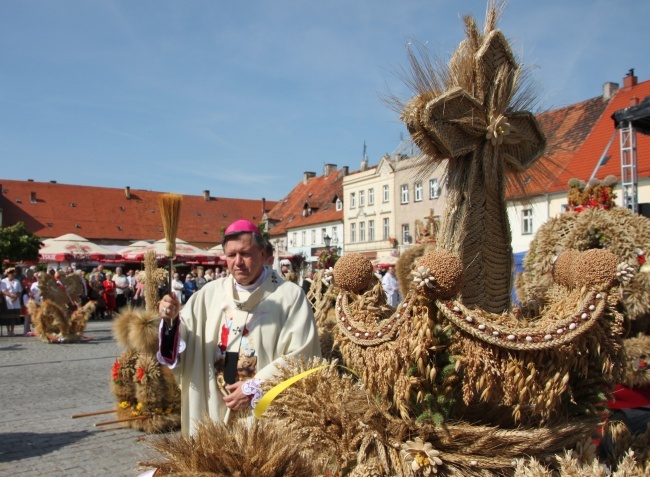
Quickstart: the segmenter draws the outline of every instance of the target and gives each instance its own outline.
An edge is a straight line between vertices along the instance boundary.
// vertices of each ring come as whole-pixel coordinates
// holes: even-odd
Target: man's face
[[[258,248],[253,241],[252,234],[245,233],[236,238],[227,241],[224,248],[228,269],[235,279],[240,285],[248,285],[254,283],[260,276],[263,270],[264,256],[263,251]]]
[[[392,275],[394,275],[395,272],[395,268],[393,267],[389,267],[388,269],[388,273]]]

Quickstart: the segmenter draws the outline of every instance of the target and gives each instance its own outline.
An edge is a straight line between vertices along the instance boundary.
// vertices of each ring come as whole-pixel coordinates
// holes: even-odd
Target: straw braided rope
[[[499,325],[493,322],[503,316],[491,317],[489,313],[477,309],[470,310],[458,301],[444,303],[437,301],[437,305],[446,318],[458,328],[484,342],[503,348],[522,351],[535,351],[555,348],[572,341],[592,328],[597,321],[603,317],[607,304],[607,297],[605,293],[590,292],[577,310],[569,317],[554,324],[553,328],[542,328],[538,327],[516,328]]]
[[[378,321],[374,324],[367,324],[358,322],[354,318],[354,313],[349,309],[350,292],[343,291],[337,296],[335,313],[338,327],[342,334],[346,336],[351,342],[363,347],[374,346],[390,341],[394,339],[401,325],[412,313],[412,308],[416,299],[414,294],[407,295],[407,300],[400,304],[395,312],[388,318],[384,320]]]

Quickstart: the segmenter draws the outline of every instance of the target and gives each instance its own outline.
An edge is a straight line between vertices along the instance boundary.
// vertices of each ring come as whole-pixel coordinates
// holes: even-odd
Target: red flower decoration
[[[637,260],[639,264],[639,265],[643,265],[646,261],[645,255],[639,255],[637,256]]]
[[[145,375],[145,372],[143,368],[139,368],[137,369],[136,378],[138,382],[141,382]]]
[[[112,369],[112,377],[114,381],[118,381],[119,379],[119,375],[120,365],[118,361],[116,361],[113,366]]]

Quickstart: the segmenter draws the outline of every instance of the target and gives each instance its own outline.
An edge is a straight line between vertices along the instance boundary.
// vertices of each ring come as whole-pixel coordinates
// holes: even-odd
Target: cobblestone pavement
[[[147,445],[152,436],[129,429],[102,431],[103,427],[94,427],[94,423],[111,419],[113,414],[73,419],[72,415],[114,408],[114,399],[109,387],[111,367],[121,350],[112,337],[112,321],[90,321],[85,333],[92,340],[66,344],[47,344],[34,337],[0,337],[0,476],[135,476],[139,475],[138,462],[154,455]],[[22,326],[16,326],[16,331],[22,331]]]

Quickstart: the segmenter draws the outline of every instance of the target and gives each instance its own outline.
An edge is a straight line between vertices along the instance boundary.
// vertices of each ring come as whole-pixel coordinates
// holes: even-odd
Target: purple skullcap
[[[246,220],[241,219],[234,222],[228,226],[225,232],[224,236],[241,233],[255,233],[261,235],[261,231],[256,225],[251,222]]]

